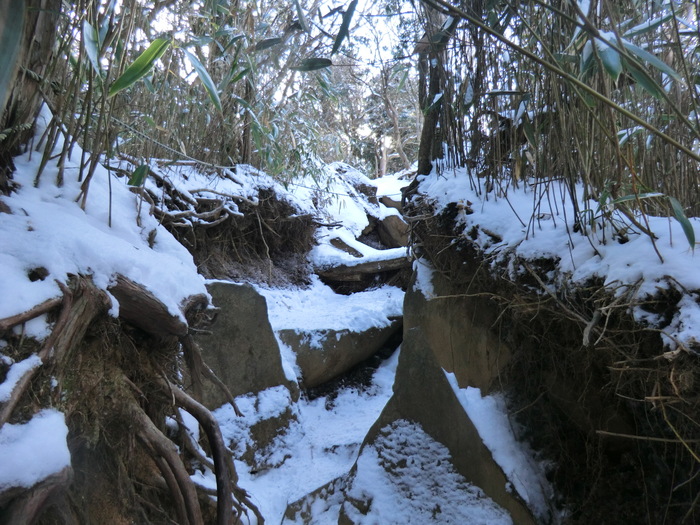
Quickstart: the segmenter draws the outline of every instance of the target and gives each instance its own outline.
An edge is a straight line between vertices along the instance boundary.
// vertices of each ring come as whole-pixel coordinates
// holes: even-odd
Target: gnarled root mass
[[[0,338],[8,343],[3,350],[18,360],[36,352],[42,364],[25,372],[15,383],[8,400],[0,405],[0,425],[27,422],[38,409],[51,405],[64,412],[69,430],[68,442],[73,464],[28,488],[12,487],[0,492],[0,523],[31,523],[37,520],[62,523],[156,522],[198,525],[206,523],[229,524],[242,522],[248,513],[254,514],[259,524],[265,521],[238,483],[233,461],[217,422],[210,411],[184,390],[179,383],[181,363],[188,363],[194,383],[213,375],[202,360],[185,323],[169,314],[165,305],[139,285],[119,275],[110,291],[121,302],[120,320],[108,317],[109,299],[88,277],[73,277],[67,285],[61,285],[64,298],[50,300],[22,314],[0,320]],[[30,343],[14,328],[44,313],[54,319],[52,332],[43,343]],[[193,415],[207,439],[195,444],[183,424],[180,410]],[[195,470],[212,471],[216,480],[216,493],[196,484],[191,477]],[[194,297],[182,308],[186,316],[206,304],[206,298]]]

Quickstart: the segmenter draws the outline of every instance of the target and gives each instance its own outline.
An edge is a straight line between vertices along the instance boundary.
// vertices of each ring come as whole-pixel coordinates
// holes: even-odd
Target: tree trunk
[[[41,92],[44,77],[50,67],[52,50],[56,40],[56,33],[61,7],[61,0],[29,0],[22,2],[25,6],[23,27],[16,64],[16,75],[10,74],[14,81],[8,88],[9,94],[0,119],[0,130],[11,130],[6,139],[0,142],[0,193],[7,193],[9,189],[9,180],[13,171],[12,156],[17,153],[18,146],[27,141],[33,132],[32,127],[43,100]],[[3,17],[0,23],[3,27],[12,20],[4,18],[5,10],[16,4],[15,0],[1,0],[0,4]],[[4,27],[0,36],[5,36]],[[1,53],[7,52],[2,48]]]

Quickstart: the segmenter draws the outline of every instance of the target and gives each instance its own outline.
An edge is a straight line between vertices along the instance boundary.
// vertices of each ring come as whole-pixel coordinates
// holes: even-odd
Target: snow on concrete
[[[309,287],[273,289],[258,286],[257,290],[266,298],[270,320],[273,330],[292,329],[299,329],[303,331],[328,330],[348,330],[354,332],[362,332],[372,328],[382,328],[391,325],[391,318],[402,316],[404,292],[399,288],[392,286],[385,286],[349,295],[336,294],[332,289],[320,281],[318,277],[312,276]]]
[[[383,364],[374,374],[372,386],[367,389],[344,388],[334,398],[322,397],[310,401],[303,399],[293,405],[286,399],[279,399],[279,406],[290,408],[296,418],[286,433],[278,437],[269,450],[264,451],[269,457],[280,462],[277,468],[251,473],[251,467],[241,461],[236,462],[240,485],[252,494],[252,501],[258,506],[269,523],[280,523],[288,504],[295,501],[349,471],[357,457],[360,446],[367,432],[379,415],[391,395],[398,358],[398,352]],[[244,396],[235,400],[244,414],[243,418],[236,417],[231,407],[226,405],[215,411],[215,416],[220,423],[225,440],[233,446],[250,438],[247,429],[249,425],[276,413],[268,403],[258,403],[254,396]]]
[[[482,490],[466,481],[452,466],[450,453],[445,446],[435,441],[416,423],[405,420],[398,420],[380,431],[380,435],[374,443],[364,449],[357,462],[357,470],[348,496],[354,500],[370,502],[370,511],[365,515],[347,502],[344,506],[344,510],[353,523],[364,525],[385,524],[482,525],[503,525],[513,523],[508,513],[484,494]]]
[[[460,403],[475,426],[482,440],[491,453],[493,458],[503,471],[509,481],[528,506],[542,522],[550,522],[550,510],[547,503],[553,497],[553,490],[545,478],[543,469],[524,445],[516,439],[509,419],[505,398],[498,393],[482,397],[480,389],[472,387],[460,389],[454,374],[445,372],[446,377]]]

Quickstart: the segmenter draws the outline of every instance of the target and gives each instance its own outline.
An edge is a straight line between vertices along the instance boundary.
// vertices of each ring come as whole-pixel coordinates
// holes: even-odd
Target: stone
[[[409,235],[409,226],[402,218],[397,215],[389,215],[378,222],[377,229],[380,239],[384,245],[390,248],[406,247],[408,245]]]
[[[368,433],[363,444],[363,448],[375,442],[383,429],[400,420],[416,422],[431,437],[449,450],[454,468],[470,483],[482,489],[484,493],[509,513],[514,523],[525,525],[536,523],[533,516],[520,497],[506,490],[509,483],[504,473],[482,441],[476,428],[465,412],[434,355],[422,329],[418,326],[405,331],[394,386],[394,394]],[[348,513],[342,511],[339,522],[350,523]],[[347,490],[352,489],[352,470]],[[353,504],[349,499],[344,505]]]
[[[361,332],[353,332],[349,330],[336,330],[328,329],[309,331],[301,331],[285,329],[278,332],[281,341],[289,346],[296,354],[297,362],[302,374],[301,384],[305,388],[312,388],[320,385],[346,372],[354,366],[375,354],[389,339],[393,335],[401,329],[402,323],[401,319],[394,319],[390,325],[382,328],[374,328]]]
[[[401,200],[395,200],[388,196],[382,196],[379,200],[379,202],[383,204],[387,207],[392,208],[399,210],[399,212],[400,212],[404,211],[402,209]]]
[[[492,389],[501,372],[510,360],[512,353],[510,349],[498,336],[492,328],[498,318],[499,312],[495,306],[482,297],[471,297],[467,294],[456,294],[448,281],[437,272],[432,273],[433,298],[427,299],[421,291],[417,290],[414,281],[409,285],[404,302],[404,312],[405,330],[420,326],[431,350],[442,368],[455,374],[460,387],[474,386],[485,393]]]
[[[298,393],[298,388],[294,382],[287,378],[283,368],[278,344],[269,321],[266,300],[251,285],[219,281],[207,284],[214,306],[219,309],[215,318],[207,333],[194,336],[201,349],[203,360],[229,389],[234,397],[249,393],[256,393],[272,387],[283,385],[293,393]],[[228,401],[219,388],[206,378],[203,382],[203,404],[209,408],[217,408]]]

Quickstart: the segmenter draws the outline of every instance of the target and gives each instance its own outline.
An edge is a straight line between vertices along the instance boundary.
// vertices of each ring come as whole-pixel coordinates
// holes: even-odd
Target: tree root
[[[231,498],[233,485],[237,480],[235,471],[231,470],[225,459],[228,453],[218,424],[209,410],[177,387],[169,383],[165,383],[161,385],[172,393],[176,403],[195,417],[206,433],[212,452],[214,463],[217,488],[217,524],[226,525],[231,522],[232,512],[232,502]]]
[[[73,280],[70,289],[61,283],[58,284],[64,292],[62,310],[49,337],[45,340],[38,354],[43,366],[51,362],[60,361],[65,353],[81,341],[88,327],[97,315],[106,311],[109,301],[105,293],[96,288],[88,278],[78,277]],[[0,407],[0,428],[9,420],[14,410],[28,388],[38,368],[31,368],[16,383],[9,400]]]
[[[6,318],[0,320],[0,335],[1,335],[9,330],[13,327],[31,320],[41,315],[49,312],[58,306],[63,302],[63,298],[58,297],[56,298],[49,299],[25,312]]]
[[[158,362],[155,367],[146,378],[128,377],[125,369],[117,368],[116,382],[111,384],[111,392],[117,393],[118,401],[112,405],[116,410],[104,415],[127,423],[120,427],[130,430],[153,461],[161,475],[158,485],[172,495],[173,507],[171,511],[182,525],[204,525],[203,506],[211,502],[211,490],[196,487],[181,456],[188,453],[213,470],[216,480],[216,512],[218,525],[227,525],[238,522],[247,512],[252,512],[261,525],[265,520],[244,490],[237,485],[237,477],[232,457],[225,443],[217,421],[209,410],[169,380]],[[59,284],[63,292],[62,300],[52,299],[23,313],[0,321],[0,334],[19,324],[62,306],[51,333],[38,352],[42,365],[73,367],[87,330],[97,317],[107,311],[110,299],[86,277],[73,277],[68,286]],[[225,392],[236,413],[241,415],[230,392],[203,361],[198,347],[188,332],[188,324],[180,317],[172,315],[158,299],[141,286],[119,275],[110,292],[120,301],[120,317],[149,334],[151,341],[174,341],[173,336],[178,337],[193,377],[199,380],[204,376],[213,381]],[[213,462],[201,454],[196,443],[190,443],[180,453],[175,444],[159,428],[160,424],[145,412],[139,403],[147,401],[156,413],[162,408],[162,398],[156,403],[149,395],[152,383],[171,400],[176,411],[179,407],[191,414],[197,421],[207,437]],[[31,489],[11,489],[0,495],[0,504],[11,510],[11,523],[30,522],[41,515],[59,489],[70,485],[73,471],[69,468],[42,481]],[[8,401],[0,406],[0,427],[9,420],[26,395],[39,367],[28,371],[17,381]],[[192,312],[207,298],[194,296],[183,307],[185,314]],[[85,395],[76,387],[76,395]]]
[[[192,390],[196,398],[202,399],[202,377],[205,377],[214,383],[223,393],[237,416],[241,417],[242,415],[229,388],[223,383],[203,360],[199,347],[190,334],[180,339],[182,345],[186,363],[190,371],[192,383]]]
[[[138,405],[134,399],[125,408],[125,415],[128,421],[134,425],[137,436],[149,451],[169,487],[175,502],[179,520],[185,525],[203,525],[203,520],[194,484],[188,474],[174,444],[157,428],[153,422]]]
[[[0,522],[7,525],[16,525],[34,522],[59,494],[66,490],[73,478],[73,469],[68,466],[61,470],[47,477],[29,489],[24,491],[19,497],[13,498],[11,494],[3,494],[4,498],[0,498],[0,506],[4,499],[13,500],[3,512]]]

